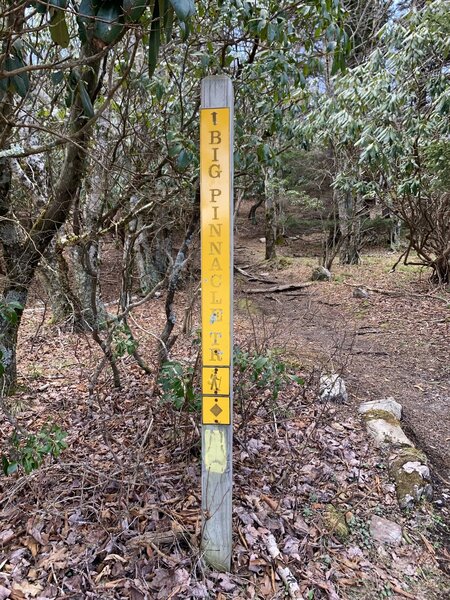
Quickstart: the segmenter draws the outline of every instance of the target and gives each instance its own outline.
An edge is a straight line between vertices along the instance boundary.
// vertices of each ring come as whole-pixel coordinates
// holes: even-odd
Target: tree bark
[[[69,267],[63,253],[63,249],[52,243],[49,246],[40,265],[38,275],[48,296],[52,310],[52,319],[53,323],[58,324],[71,321],[75,328],[81,317],[79,301],[73,292],[69,276]]]
[[[361,238],[361,222],[360,209],[358,197],[354,198],[349,191],[339,193],[338,198],[338,203],[339,223],[342,239],[339,256],[341,264],[359,264],[360,260]]]
[[[165,304],[166,322],[160,337],[160,345],[158,359],[158,373],[163,363],[168,360],[169,352],[178,337],[172,334],[176,321],[176,317],[174,311],[174,298],[180,282],[180,278],[187,263],[189,256],[189,252],[196,235],[198,234],[198,228],[200,220],[200,189],[198,185],[196,190],[192,216],[184,239],[178,252],[169,277],[167,296]]]
[[[172,240],[169,232],[165,228],[159,231],[152,236],[148,228],[143,227],[138,235],[135,246],[135,260],[139,283],[140,292],[144,295],[156,285],[163,280],[165,276],[170,263],[170,258],[172,250]]]
[[[450,282],[450,247],[448,251],[441,256],[436,259],[432,264],[433,272],[430,279],[432,283],[439,285],[448,285]]]
[[[100,158],[101,164],[92,165],[92,175],[89,180],[84,179],[84,193],[80,194],[76,207],[74,219],[74,231],[76,235],[82,235],[83,239],[72,249],[72,260],[74,275],[75,292],[79,302],[80,310],[79,321],[75,324],[78,330],[91,330],[103,324],[107,317],[107,312],[103,302],[98,284],[101,255],[101,241],[98,235],[98,230],[101,225],[109,182],[108,171],[109,152],[108,143],[109,124],[106,118],[102,116],[96,123],[96,136],[97,142],[94,155]]]
[[[333,262],[339,252],[342,241],[342,235],[336,210],[334,210],[330,216],[332,222],[328,229],[328,233],[323,243],[323,249],[322,264],[326,269],[331,270]]]
[[[85,128],[86,120],[79,95],[77,95],[70,116],[70,133],[77,136],[75,143],[68,142],[59,180],[56,185],[52,196],[41,214],[34,222],[24,237],[15,216],[10,196],[11,170],[9,159],[1,159],[0,196],[0,236],[6,268],[6,281],[3,294],[3,303],[18,302],[25,308],[29,287],[42,256],[60,227],[66,220],[82,179],[86,160],[86,148],[90,135],[90,129]],[[18,311],[17,320],[11,321],[0,315],[0,349],[3,355],[4,373],[1,379],[1,386],[4,393],[9,393],[14,389],[17,377],[16,356],[17,335],[23,311]],[[91,63],[84,75],[85,86],[93,102],[97,92],[98,75],[100,60]],[[1,136],[3,149],[9,145],[10,131],[3,130]],[[13,105],[13,98],[9,95],[9,109],[2,106],[2,117]],[[88,57],[95,54],[94,49],[88,49],[83,56]]]
[[[401,236],[401,221],[398,217],[391,213],[391,219],[390,242],[390,247],[393,252],[398,252],[400,248]]]
[[[265,259],[268,260],[276,258],[277,226],[277,214],[275,202],[275,190],[273,180],[273,169],[268,168],[265,173],[265,241]]]

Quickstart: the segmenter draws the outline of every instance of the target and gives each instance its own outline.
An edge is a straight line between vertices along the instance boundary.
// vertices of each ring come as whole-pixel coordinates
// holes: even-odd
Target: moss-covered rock
[[[414,445],[411,441],[405,434],[400,426],[399,421],[389,413],[379,415],[377,410],[372,413],[367,413],[364,415],[366,422],[366,427],[369,434],[374,440],[379,447],[389,446],[395,448],[401,448],[405,446],[411,447]]]
[[[346,522],[345,515],[342,513],[332,505],[330,505],[323,514],[323,518],[325,526],[339,539],[343,540],[348,537],[349,531]]]
[[[371,420],[377,419],[381,419],[394,426],[400,426],[400,422],[392,413],[385,410],[377,409],[372,409],[363,414],[363,416],[366,421]]]
[[[358,412],[364,414],[372,410],[381,410],[386,411],[390,413],[399,420],[401,420],[402,412],[402,408],[401,404],[396,401],[393,397],[387,397],[387,398],[371,401],[367,401],[362,403],[359,407]]]
[[[430,499],[432,495],[431,479],[426,457],[421,451],[415,448],[403,448],[390,459],[390,472],[392,477],[395,482],[397,498],[399,505],[403,509],[412,507],[416,504],[425,499]]]

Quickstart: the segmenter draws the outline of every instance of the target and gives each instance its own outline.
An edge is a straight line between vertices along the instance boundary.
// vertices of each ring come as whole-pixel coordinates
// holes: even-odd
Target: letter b
[[[214,130],[215,131],[210,131],[210,144],[221,144],[221,135],[220,131]]]

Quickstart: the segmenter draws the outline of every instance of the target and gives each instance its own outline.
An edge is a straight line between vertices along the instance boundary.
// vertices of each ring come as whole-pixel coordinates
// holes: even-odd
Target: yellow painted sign
[[[203,396],[202,398],[202,422],[205,424],[231,424],[230,416],[230,396]]]
[[[227,464],[226,443],[225,436],[223,430],[205,430],[205,466],[208,472],[218,473],[221,474],[225,472]]]
[[[203,367],[202,380],[202,391],[204,395],[229,395],[230,387],[230,370],[228,366],[224,367]]]
[[[230,403],[231,325],[231,213],[230,138],[230,110],[226,108],[209,108],[200,110],[200,177],[201,199],[201,259],[202,281],[202,320],[203,398],[203,424],[230,424]]]

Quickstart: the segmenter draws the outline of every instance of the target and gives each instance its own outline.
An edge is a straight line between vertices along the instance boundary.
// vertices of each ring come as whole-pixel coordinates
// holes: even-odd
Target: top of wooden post
[[[201,104],[202,108],[208,108],[233,107],[233,90],[232,81],[228,76],[222,75],[215,76],[209,76],[203,79],[201,85]]]

